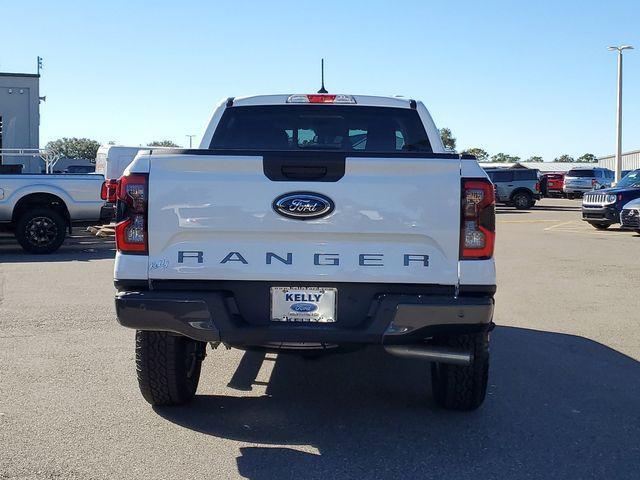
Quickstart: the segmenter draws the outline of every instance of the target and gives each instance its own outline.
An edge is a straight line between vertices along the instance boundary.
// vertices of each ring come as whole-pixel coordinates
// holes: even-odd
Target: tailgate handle
[[[325,177],[327,174],[327,168],[320,166],[281,166],[281,172],[284,177],[291,179],[319,179]]]

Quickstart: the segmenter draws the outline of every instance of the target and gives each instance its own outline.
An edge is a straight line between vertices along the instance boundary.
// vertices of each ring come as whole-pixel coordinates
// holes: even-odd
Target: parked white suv
[[[144,398],[153,405],[183,404],[194,396],[207,342],[239,348],[321,353],[370,344],[380,345],[393,354],[432,361],[432,385],[436,400],[447,409],[476,409],[485,399],[495,286],[494,248],[495,226],[493,186],[473,157],[445,152],[432,119],[422,103],[400,98],[314,94],[259,96],[225,100],[214,112],[199,149],[140,152],[125,172],[118,186],[115,277],[117,318],[122,325],[136,329],[136,356],[139,385]]]
[[[581,195],[588,191],[612,187],[611,186],[614,180],[614,173],[608,169],[597,167],[574,168],[566,173],[564,180],[563,191],[569,199]]]

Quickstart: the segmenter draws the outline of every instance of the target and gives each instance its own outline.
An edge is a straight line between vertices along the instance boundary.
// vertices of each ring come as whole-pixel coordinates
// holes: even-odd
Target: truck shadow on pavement
[[[640,363],[610,348],[581,337],[500,326],[493,334],[490,385],[486,402],[477,412],[450,412],[439,409],[430,398],[428,364],[393,357],[374,347],[354,353],[330,356],[311,361],[288,355],[278,355],[264,397],[199,395],[189,407],[155,410],[171,422],[213,436],[261,445],[241,447],[237,463],[240,476],[253,479],[292,478],[412,478],[494,479],[541,478],[577,479],[592,478],[638,479],[640,475]],[[247,352],[229,386],[243,390],[252,385],[265,355]]]
[[[573,206],[555,205],[536,205],[532,207],[532,210],[537,211],[565,211],[569,212],[573,211],[577,212],[581,212],[581,204]]]
[[[74,234],[66,238],[62,246],[55,253],[41,255],[31,254],[24,251],[12,235],[3,234],[0,238],[0,263],[58,262],[86,261],[111,258],[115,258],[115,243],[112,238],[100,238],[85,232],[76,232],[74,229]]]

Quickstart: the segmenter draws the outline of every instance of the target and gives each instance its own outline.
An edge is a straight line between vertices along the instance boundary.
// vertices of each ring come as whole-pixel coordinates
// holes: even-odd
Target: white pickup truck
[[[104,179],[100,174],[0,174],[0,229],[14,232],[16,238],[24,250],[30,253],[42,254],[51,253],[58,249],[65,239],[66,233],[72,226],[98,222],[110,212],[103,210],[104,202],[100,197]]]
[[[437,130],[424,104],[413,100],[385,97],[311,94],[257,96],[224,100],[213,114],[199,149],[140,152],[127,169],[118,186],[115,273],[117,318],[122,325],[136,329],[136,359],[139,385],[144,398],[154,406],[186,403],[195,395],[206,344],[314,355],[369,345],[380,345],[392,354],[433,361],[431,379],[435,400],[446,408],[468,410],[481,406],[486,392],[495,286],[494,245],[495,235],[494,188],[473,157],[445,152]]]

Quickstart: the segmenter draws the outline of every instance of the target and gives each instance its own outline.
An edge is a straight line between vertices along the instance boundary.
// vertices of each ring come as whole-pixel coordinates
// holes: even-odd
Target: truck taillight
[[[116,226],[116,246],[119,252],[130,253],[146,254],[148,250],[147,211],[148,201],[148,176],[144,174],[131,174],[120,178],[117,184],[117,218],[118,222]]]
[[[460,259],[465,260],[487,259],[493,256],[495,240],[495,195],[492,183],[486,179],[462,179],[461,218]]]
[[[118,180],[112,179],[111,179],[106,182],[107,184],[107,196],[106,200],[111,203],[115,203],[117,200],[117,192]]]
[[[597,185],[597,181],[594,177],[594,179],[592,179],[591,184],[592,182],[592,187],[595,187]]]
[[[101,199],[111,203],[115,203],[117,199],[117,187],[118,181],[111,179],[103,182],[101,189]]]
[[[540,192],[540,182],[536,182],[535,186],[535,190],[538,192]]]

